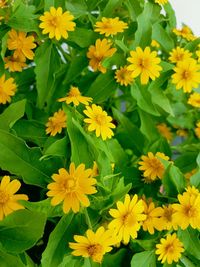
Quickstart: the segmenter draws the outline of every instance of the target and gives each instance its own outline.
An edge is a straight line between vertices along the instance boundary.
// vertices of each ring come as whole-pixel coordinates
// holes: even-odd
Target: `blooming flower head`
[[[75,235],[74,238],[76,242],[71,242],[69,243],[69,247],[74,250],[71,255],[77,256],[81,256],[86,258],[90,257],[94,262],[101,263],[104,255],[112,250],[112,246],[116,244],[117,243],[117,239],[110,230],[105,230],[103,226],[102,226],[98,228],[96,232],[94,232],[90,229],[86,231],[86,236]]]
[[[125,29],[129,28],[128,27],[127,23],[124,22],[120,20],[119,19],[118,17],[114,18],[109,18],[103,17],[101,21],[96,22],[95,27],[97,28],[93,31],[98,32],[101,34],[105,34],[106,38],[107,37],[111,35],[116,35],[118,33],[122,33]]]
[[[5,74],[3,74],[0,78],[0,104],[6,104],[7,102],[11,102],[11,97],[15,95],[16,89],[17,87],[15,83],[14,84],[14,79],[12,78],[10,78],[6,80],[5,78]]]
[[[148,231],[150,234],[154,234],[155,230],[155,229],[161,231],[163,226],[161,223],[160,217],[161,217],[163,213],[163,209],[160,207],[155,207],[155,203],[150,200],[148,202],[144,200],[143,199],[144,213],[146,215],[146,219],[143,222],[142,226],[144,231]]]
[[[118,83],[123,86],[127,86],[131,84],[133,81],[132,72],[126,68],[128,67],[126,66],[122,67],[119,67],[121,68],[115,71],[115,78]]]
[[[13,56],[7,56],[9,57],[5,57],[4,60],[5,64],[5,68],[9,70],[11,72],[20,72],[24,69],[23,68],[27,66],[26,62],[25,64],[25,59],[24,57],[20,58],[16,57],[16,58]]]
[[[170,142],[172,139],[173,138],[172,133],[170,129],[165,123],[160,123],[162,124],[159,124],[156,126],[161,135],[164,137]]]
[[[165,5],[164,4],[168,3],[168,0],[154,0],[156,4],[157,3],[161,5]]]
[[[46,11],[45,10],[44,15],[40,16],[40,21],[42,21],[39,26],[39,27],[43,29],[42,33],[45,34],[49,34],[49,38],[51,39],[56,38],[56,40],[60,40],[62,36],[65,39],[69,38],[68,37],[68,31],[74,31],[76,25],[73,21],[74,17],[69,11],[65,11],[64,14],[61,7],[56,8],[51,6],[50,11]]]
[[[178,30],[179,29],[173,29],[173,32],[178,36],[180,36],[184,38],[188,41],[192,41],[196,39],[197,37],[193,35],[192,31],[191,30],[188,26],[183,26],[182,29]]]
[[[182,193],[184,194],[179,194],[178,197],[179,203],[177,204],[173,204],[173,208],[175,211],[174,216],[173,214],[174,219],[183,231],[184,230],[190,225],[192,228],[197,229],[195,228],[200,228],[200,196],[199,192],[198,194],[191,193],[190,189],[189,191]]]
[[[199,69],[200,71],[200,65],[197,64],[196,60],[192,59],[187,59],[189,60],[182,61],[177,63],[177,65],[174,69],[175,73],[172,76],[172,84],[173,82],[176,86],[176,88],[177,90],[183,88],[183,91],[187,93],[188,91],[189,93],[191,92],[193,88],[197,88],[199,86],[200,82],[200,74]]]
[[[130,241],[130,237],[134,238],[133,239],[137,238],[137,233],[139,230],[141,226],[141,222],[145,220],[146,216],[143,212],[144,212],[143,200],[138,200],[138,196],[134,195],[132,200],[128,194],[125,197],[125,198],[124,202],[120,201],[116,202],[117,208],[118,209],[110,209],[109,212],[110,214],[114,219],[109,223],[108,227],[114,234],[118,236],[119,240],[124,242],[126,244]]]
[[[151,42],[151,46],[155,48],[159,48],[160,46],[160,45],[156,40],[152,40]]]
[[[164,166],[160,160],[159,159],[159,158],[163,158],[164,160],[168,160],[169,158],[162,153],[158,152],[154,155],[152,152],[148,152],[147,156],[144,155],[140,158],[143,160],[138,163],[140,165],[139,170],[143,171],[143,175],[146,182],[152,182],[156,180],[158,178],[162,179],[162,177],[164,173]]]
[[[174,211],[172,204],[167,204],[169,205],[163,205],[162,210],[161,216],[160,219],[160,223],[162,226],[162,230],[171,230],[172,228],[176,230],[178,229],[177,223],[174,221],[173,214],[175,213],[175,209]]]
[[[188,100],[188,104],[192,105],[194,107],[200,108],[200,93],[196,92],[195,92],[191,94]]]
[[[93,194],[97,192],[94,186],[97,180],[91,177],[92,169],[85,169],[85,165],[81,164],[76,168],[74,163],[71,163],[68,172],[66,169],[62,168],[58,170],[58,174],[53,174],[51,178],[55,181],[51,183],[46,187],[50,190],[47,192],[47,196],[52,197],[51,202],[51,206],[55,206],[63,202],[63,209],[64,213],[68,213],[71,208],[74,213],[80,211],[80,204],[87,208],[90,204],[90,202],[87,195]]]
[[[166,238],[161,238],[160,243],[161,244],[157,244],[156,247],[157,248],[155,253],[158,255],[159,255],[158,260],[161,260],[161,264],[162,263],[168,262],[166,263],[171,264],[174,262],[178,262],[181,257],[181,253],[184,252],[183,244],[178,238],[176,234],[176,233],[172,234],[167,234]]]
[[[185,49],[178,46],[179,47],[174,48],[170,53],[170,55],[169,60],[173,63],[178,63],[178,62],[186,60],[191,58],[192,55],[193,54],[188,51],[190,50],[185,50]]]
[[[197,122],[195,130],[195,133],[198,138],[200,138],[200,122]]]
[[[116,52],[116,48],[111,48],[112,43],[106,39],[104,38],[103,40],[99,39],[97,39],[95,45],[91,45],[87,53],[87,57],[88,57],[90,61],[89,62],[90,67],[95,71],[99,70],[100,72],[104,73],[106,72],[106,68],[102,65],[103,60],[110,57]]]
[[[108,116],[107,112],[102,109],[101,107],[94,104],[91,105],[93,106],[86,106],[86,110],[83,111],[88,118],[86,118],[85,117],[84,122],[89,124],[88,129],[88,131],[95,131],[97,137],[101,136],[103,140],[106,140],[107,138],[111,138],[114,134],[112,130],[111,129],[117,127],[110,121],[112,121],[112,117],[110,116]]]
[[[61,133],[63,128],[66,128],[66,115],[64,111],[60,109],[60,110],[54,113],[52,117],[49,117],[48,122],[46,124],[46,133],[52,135],[50,136],[54,136],[58,133]]]
[[[85,105],[89,105],[89,102],[92,102],[92,98],[90,97],[82,96],[80,91],[79,91],[78,87],[71,86],[70,90],[67,96],[62,98],[58,99],[59,102],[66,102],[66,104],[68,104],[72,103],[76,106],[77,106],[81,103]]]
[[[14,50],[14,58],[20,58],[20,59],[25,61],[25,58],[32,60],[34,56],[34,52],[31,50],[33,49],[37,46],[36,45],[34,42],[34,37],[31,35],[27,36],[27,33],[19,31],[20,32],[18,32],[13,29],[11,29],[8,34],[8,38],[7,43],[9,51],[10,50]]]
[[[24,194],[15,194],[20,188],[21,187],[21,183],[16,179],[10,181],[10,177],[8,176],[4,176],[1,181],[0,186],[0,220],[1,220],[6,216],[15,211],[20,209],[24,209],[23,205],[19,204],[18,201],[19,200],[28,200],[28,196]]]
[[[158,64],[162,61],[161,60],[158,56],[157,58],[157,52],[155,51],[151,52],[150,47],[146,47],[143,52],[142,48],[138,47],[137,46],[136,51],[131,51],[130,53],[131,57],[126,58],[131,63],[128,67],[127,66],[128,70],[132,71],[132,77],[134,78],[140,75],[141,84],[147,84],[149,81],[149,79],[155,80],[156,78],[160,76],[160,72],[163,68]]]

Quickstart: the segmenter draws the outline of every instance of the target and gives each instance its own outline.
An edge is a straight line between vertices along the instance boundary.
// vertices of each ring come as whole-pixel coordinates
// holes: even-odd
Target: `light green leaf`
[[[65,136],[64,138],[57,140],[48,147],[45,150],[43,154],[45,155],[43,157],[52,155],[55,156],[66,158],[67,154],[67,140]]]
[[[138,253],[135,254],[132,258],[131,263],[131,267],[139,266],[140,267],[156,267],[156,261],[155,252],[154,250],[152,251],[146,251]]]
[[[174,47],[174,42],[170,35],[167,33],[166,29],[165,29],[158,23],[153,24],[152,35],[152,39],[154,39],[160,44],[163,49],[167,52],[171,51]]]

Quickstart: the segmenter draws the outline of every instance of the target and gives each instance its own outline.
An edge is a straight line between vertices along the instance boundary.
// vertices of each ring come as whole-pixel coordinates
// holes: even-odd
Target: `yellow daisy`
[[[10,30],[8,34],[8,38],[7,43],[9,51],[10,50],[14,50],[14,58],[20,58],[20,59],[25,61],[25,58],[32,60],[34,56],[34,52],[31,50],[33,49],[37,46],[36,45],[34,42],[34,37],[31,35],[27,36],[27,33],[19,31],[20,32],[18,32],[13,29]]]
[[[131,71],[132,71],[132,77],[134,78],[140,75],[141,75],[140,79],[142,84],[147,84],[149,80],[150,79],[154,80],[158,77],[160,76],[160,72],[163,68],[159,65],[161,61],[162,60],[158,57],[157,56],[157,52],[155,51],[151,52],[150,47],[146,47],[143,52],[142,48],[138,47],[137,46],[136,51],[131,51],[130,53],[131,57],[126,58],[131,64],[126,68]]]
[[[54,113],[52,117],[49,117],[48,122],[46,124],[46,133],[52,135],[50,136],[54,136],[58,133],[61,133],[63,128],[66,128],[66,115],[64,111],[60,109],[60,110]]]
[[[178,63],[178,62],[186,60],[191,58],[192,57],[192,53],[189,52],[189,50],[185,50],[185,49],[178,46],[179,47],[174,48],[169,54],[170,54],[169,60],[173,63]]]
[[[103,60],[110,57],[116,52],[116,48],[111,48],[112,43],[106,39],[100,40],[102,39],[97,39],[95,45],[91,45],[87,53],[87,57],[89,58],[89,64],[91,68],[95,71],[99,70],[100,72],[104,73],[106,72],[106,68],[102,65]]]
[[[44,15],[40,16],[40,21],[42,21],[39,25],[39,27],[43,29],[42,33],[45,34],[49,34],[49,38],[51,39],[55,37],[57,39],[55,40],[60,40],[62,36],[65,39],[69,38],[68,37],[68,31],[74,31],[76,25],[73,21],[74,17],[69,11],[65,11],[64,14],[61,7],[56,8],[51,6],[50,11],[46,11],[45,10]]]
[[[22,72],[20,71],[24,70],[22,69],[28,65],[25,63],[25,58],[18,58],[18,57],[16,58],[12,56],[7,56],[9,57],[5,57],[4,60],[5,64],[5,68],[9,70],[11,72]]]
[[[132,72],[127,69],[127,66],[123,66],[125,67],[120,67],[120,69],[116,70],[115,73],[115,78],[118,83],[123,86],[127,86],[131,84],[132,84],[133,81]]]
[[[4,176],[1,181],[0,186],[0,220],[3,220],[4,217],[15,211],[20,209],[24,209],[24,206],[18,203],[18,200],[28,200],[28,196],[24,194],[15,194],[20,188],[21,187],[21,183],[16,179],[10,181],[10,177],[8,176]]]
[[[85,105],[89,105],[89,102],[92,102],[92,98],[90,97],[82,96],[78,88],[78,87],[71,86],[70,90],[67,96],[62,98],[58,99],[59,102],[66,102],[66,104],[68,104],[72,103],[76,106],[77,106],[81,103]]]
[[[174,69],[175,73],[172,76],[172,84],[173,82],[176,86],[176,88],[177,90],[183,88],[183,91],[187,93],[188,91],[189,93],[191,92],[193,88],[197,88],[199,86],[200,82],[200,74],[199,69],[200,71],[200,65],[197,64],[196,60],[192,59],[187,59],[189,60],[182,61],[177,63],[177,65]]]
[[[109,18],[103,17],[101,21],[97,22],[96,21],[95,28],[97,28],[93,31],[98,32],[101,34],[105,34],[106,38],[107,37],[111,35],[116,35],[118,33],[122,33],[125,29],[129,28],[128,27],[127,23],[124,22],[118,19],[120,18],[117,17],[113,18]]]
[[[88,118],[86,118],[85,117],[84,122],[89,124],[88,129],[88,131],[95,131],[97,137],[101,136],[103,140],[106,140],[107,138],[111,138],[114,134],[112,130],[111,129],[116,127],[112,122],[112,117],[110,116],[108,116],[107,112],[102,109],[101,107],[94,104],[91,105],[93,106],[86,106],[86,110],[83,111]]]
[[[178,36],[180,36],[184,38],[188,41],[192,41],[196,39],[197,37],[193,35],[192,31],[191,30],[188,26],[183,26],[182,29],[178,30],[179,29],[173,29],[173,32]]]
[[[101,263],[104,255],[112,250],[112,246],[116,244],[118,240],[117,239],[110,230],[105,230],[103,226],[102,226],[98,228],[96,232],[94,232],[90,229],[86,231],[86,236],[75,235],[73,239],[77,242],[76,243],[71,242],[69,243],[69,247],[74,250],[71,255],[77,256],[81,256],[85,258],[91,258],[94,262]]]
[[[172,228],[176,230],[178,229],[178,225],[177,224],[174,220],[173,215],[175,213],[175,209],[174,211],[172,204],[167,204],[169,205],[163,205],[162,210],[161,216],[160,219],[160,223],[162,227],[162,230],[171,230]]]
[[[191,94],[189,98],[187,103],[193,106],[194,107],[200,108],[200,93],[196,92],[195,92]]]
[[[200,138],[200,122],[197,122],[195,130],[195,133],[198,138]]]
[[[161,264],[162,263],[168,262],[166,263],[171,264],[174,262],[178,262],[181,257],[181,253],[184,252],[183,244],[178,238],[176,234],[176,233],[172,234],[167,234],[166,238],[161,238],[160,243],[161,244],[157,244],[156,247],[157,248],[155,253],[158,255],[159,255],[158,260],[161,260]]]
[[[71,163],[68,172],[66,169],[62,168],[58,170],[58,174],[53,174],[51,178],[55,181],[51,183],[46,187],[50,190],[46,193],[48,197],[52,197],[51,204],[53,207],[63,202],[63,209],[64,213],[68,213],[71,208],[74,213],[80,211],[80,203],[85,207],[87,207],[91,204],[87,196],[88,195],[96,193],[97,191],[94,186],[97,180],[91,177],[92,169],[85,169],[85,164],[80,164],[76,169],[74,163]]]
[[[171,130],[165,123],[160,123],[162,124],[159,124],[156,126],[161,135],[166,138],[169,142],[172,140],[173,136]]]
[[[5,74],[3,74],[0,78],[0,104],[6,104],[7,102],[11,102],[11,97],[14,96],[17,88],[16,84],[14,83],[14,79],[12,78],[10,78],[6,80],[5,78]]]
[[[119,240],[119,243],[121,240],[125,244],[126,244],[130,241],[130,237],[134,238],[133,239],[137,238],[137,233],[139,230],[141,226],[141,222],[145,220],[146,216],[145,214],[144,216],[144,209],[143,202],[142,200],[138,200],[138,196],[134,195],[132,200],[128,194],[125,197],[125,198],[124,202],[120,201],[116,202],[117,208],[118,209],[110,209],[109,212],[110,214],[114,219],[109,223],[108,228],[112,231],[114,235],[118,236]]]
[[[156,40],[152,40],[151,42],[151,46],[155,48],[159,48],[160,46],[160,45]]]
[[[168,2],[168,0],[154,0],[156,4],[157,3],[161,5],[167,4]]]

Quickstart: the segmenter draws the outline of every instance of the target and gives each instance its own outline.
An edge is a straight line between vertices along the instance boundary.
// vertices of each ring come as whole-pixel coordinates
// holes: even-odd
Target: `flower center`
[[[99,115],[96,115],[95,120],[97,124],[101,126],[102,125],[106,124],[106,116],[101,114],[97,114]]]
[[[196,209],[189,204],[188,206],[185,206],[184,212],[186,216],[190,218],[195,217],[196,213]]]
[[[167,207],[164,211],[164,217],[165,217],[167,221],[171,222],[172,220],[172,209],[168,208]]]
[[[1,189],[0,192],[0,204],[4,204],[4,203],[8,202],[9,199],[9,195],[3,191]]]
[[[89,255],[93,260],[97,262],[101,262],[103,254],[103,247],[99,244],[93,244],[89,246],[88,245],[87,251]]]
[[[173,244],[169,244],[165,247],[166,253],[172,253],[174,251],[174,247]]]
[[[69,192],[71,192],[75,190],[77,186],[77,184],[76,180],[72,177],[68,178],[68,179],[64,181],[62,186],[64,191]]]
[[[122,224],[126,226],[129,226],[127,225],[132,226],[134,225],[136,220],[135,219],[133,215],[129,213],[127,213],[123,215],[122,218]]]
[[[68,95],[68,96],[73,97],[75,97],[80,96],[80,92],[79,91],[75,89],[71,89]]]
[[[178,61],[182,61],[184,57],[184,54],[182,53],[178,54],[177,53],[176,60]]]
[[[143,69],[147,68],[148,64],[148,59],[142,58],[139,60],[139,66]]]
[[[59,26],[59,21],[57,17],[53,17],[50,21],[51,26],[55,27],[55,28]]]
[[[182,78],[186,80],[192,79],[191,78],[191,72],[187,70],[185,70],[182,74]]]

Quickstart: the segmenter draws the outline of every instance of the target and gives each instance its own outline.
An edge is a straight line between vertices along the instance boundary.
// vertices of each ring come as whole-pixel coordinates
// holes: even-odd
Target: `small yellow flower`
[[[18,57],[16,58],[12,56],[7,56],[9,57],[5,57],[4,60],[5,64],[5,68],[9,70],[11,72],[20,72],[24,69],[23,68],[27,66],[26,62],[25,64],[25,59],[23,58],[18,58]]]
[[[120,67],[120,69],[116,70],[115,73],[115,78],[118,83],[120,83],[120,85],[125,86],[126,86],[130,85],[133,81],[132,72],[127,69],[127,66],[123,66],[125,67]]]
[[[161,264],[162,263],[168,262],[166,263],[171,264],[174,262],[178,262],[181,257],[181,253],[184,252],[183,244],[177,237],[176,233],[172,234],[167,234],[167,236],[165,239],[161,237],[160,244],[157,244],[156,247],[157,249],[155,253],[158,255],[159,255],[158,260],[161,260]]]
[[[73,212],[76,213],[80,210],[80,203],[85,207],[87,207],[91,204],[87,196],[88,195],[96,193],[97,191],[94,186],[97,180],[91,177],[92,169],[85,169],[85,164],[80,164],[76,169],[74,163],[71,163],[68,172],[66,169],[62,168],[58,170],[58,174],[53,174],[51,178],[55,181],[51,183],[46,187],[50,190],[47,192],[47,196],[52,197],[51,204],[53,207],[63,202],[63,209],[64,213],[68,213],[71,208]]]
[[[155,48],[159,48],[160,46],[160,45],[156,40],[152,40],[151,42],[151,46]]]
[[[102,109],[101,107],[94,104],[91,105],[93,106],[86,106],[86,110],[83,111],[88,118],[86,118],[85,117],[84,122],[89,124],[88,129],[88,131],[95,131],[97,137],[101,136],[103,140],[106,140],[107,138],[111,138],[114,134],[112,130],[111,129],[116,127],[112,122],[112,117],[110,116],[108,116],[107,112]]]
[[[14,79],[12,78],[10,78],[6,80],[5,78],[5,74],[3,74],[0,78],[0,104],[6,104],[7,102],[11,102],[11,97],[15,95],[16,89],[17,87],[15,83],[14,84]]]
[[[48,122],[46,124],[46,133],[52,135],[50,136],[54,136],[58,133],[61,133],[63,128],[66,128],[66,115],[64,111],[60,109],[59,111],[54,113],[52,117],[49,117]]]
[[[74,250],[71,255],[77,256],[81,256],[85,258],[86,258],[90,257],[94,262],[101,263],[104,255],[112,250],[112,246],[116,244],[117,243],[117,239],[110,230],[105,230],[103,226],[102,226],[98,228],[96,232],[94,232],[90,229],[86,231],[86,236],[75,235],[73,239],[77,242],[76,243],[71,242],[69,243],[69,247]]]
[[[169,60],[173,63],[178,63],[178,62],[186,60],[191,58],[192,55],[193,54],[188,51],[190,50],[185,50],[185,49],[178,46],[179,47],[174,48],[170,53],[170,55]]]
[[[193,176],[197,171],[198,170],[194,169],[192,170],[191,171],[184,174],[184,175],[187,181],[188,180],[189,181],[192,175]],[[199,139],[200,137],[200,129],[199,130]],[[200,123],[199,126],[200,127]]]
[[[10,50],[14,50],[14,58],[20,58],[20,59],[25,61],[25,58],[32,60],[34,56],[34,54],[32,50],[33,49],[37,46],[36,45],[34,42],[34,37],[31,35],[30,34],[27,38],[27,33],[23,32],[18,32],[13,29],[10,30],[8,34],[8,39],[7,43],[9,51]]]
[[[187,103],[193,106],[194,107],[200,108],[200,93],[196,92],[195,92],[191,94],[189,98]]]
[[[197,39],[197,37],[193,35],[192,31],[191,30],[188,26],[182,26],[184,27],[180,30],[177,29],[173,29],[173,32],[178,36],[180,36],[184,38],[188,41],[192,41],[196,39]]]
[[[157,3],[161,5],[164,5],[168,3],[168,0],[154,0],[156,4]]]
[[[78,87],[71,86],[70,90],[67,96],[62,98],[58,99],[59,102],[66,102],[66,104],[68,104],[72,103],[76,106],[77,106],[81,103],[85,105],[89,105],[89,102],[92,102],[92,98],[90,97],[82,96],[78,88]]]
[[[62,36],[65,39],[69,38],[68,37],[68,31],[74,31],[76,25],[73,21],[74,17],[69,11],[65,11],[64,14],[61,7],[56,8],[51,6],[50,11],[46,11],[45,10],[44,15],[40,16],[40,21],[42,21],[39,26],[39,27],[43,29],[42,33],[45,34],[49,34],[49,38],[51,39],[55,37],[57,39],[55,40],[60,40]]]
[[[155,80],[156,78],[160,76],[160,72],[163,68],[159,65],[161,61],[162,60],[158,57],[157,56],[157,52],[155,51],[151,52],[150,47],[146,47],[143,52],[142,48],[138,47],[137,46],[136,51],[131,51],[130,53],[131,57],[126,58],[131,64],[126,68],[131,71],[132,71],[132,77],[134,78],[140,75],[141,84],[147,84],[149,81],[149,79]]]
[[[0,0],[0,8],[2,8],[6,6],[7,2],[7,0]]]
[[[133,239],[137,238],[137,233],[139,230],[141,226],[141,222],[145,220],[146,216],[145,214],[144,216],[144,209],[143,202],[142,200],[138,200],[138,196],[134,195],[132,200],[128,194],[125,197],[125,198],[124,202],[119,201],[116,203],[117,207],[117,209],[110,209],[109,212],[110,214],[114,219],[109,223],[108,227],[119,239],[119,241],[123,241],[125,245],[126,244],[130,241],[130,237],[134,238]]]
[[[177,135],[181,137],[187,137],[188,135],[188,134],[187,130],[183,129],[178,129],[176,132]]]
[[[171,230],[172,228],[176,230],[178,229],[178,225],[177,224],[174,220],[173,217],[174,212],[175,214],[175,210],[174,210],[172,205],[170,204],[166,205],[163,205],[162,210],[161,216],[160,219],[160,223],[162,227],[162,230]]]
[[[101,21],[97,22],[96,21],[95,27],[97,28],[93,31],[98,32],[101,34],[105,34],[106,38],[107,37],[111,35],[116,35],[118,33],[122,33],[125,29],[129,28],[128,27],[127,23],[124,22],[120,20],[119,19],[118,17],[114,18],[109,18],[103,17]]]
[[[173,136],[171,130],[165,123],[160,123],[162,124],[159,124],[156,126],[161,135],[167,139],[167,141],[171,142],[170,141],[172,140]]]
[[[89,62],[90,67],[95,71],[99,70],[100,72],[105,73],[106,73],[106,69],[102,64],[103,60],[110,57],[116,52],[116,48],[111,48],[112,43],[108,41],[108,40],[104,38],[103,40],[99,39],[97,39],[95,45],[91,45],[87,53],[87,57],[88,57],[90,61]]]
[[[200,138],[200,122],[197,122],[195,130],[195,133],[198,138]]]
[[[190,93],[191,92],[193,88],[197,88],[199,86],[200,82],[200,74],[199,69],[200,71],[200,65],[197,64],[196,60],[192,59],[187,59],[189,60],[182,61],[177,63],[177,65],[174,69],[175,73],[172,76],[172,84],[173,82],[176,86],[176,88],[177,90],[183,88],[183,90],[186,94],[188,92]]]
[[[21,183],[16,179],[10,181],[10,177],[8,176],[4,176],[1,181],[0,186],[0,220],[3,220],[4,217],[15,211],[20,209],[24,209],[24,206],[18,203],[18,200],[28,200],[28,196],[24,194],[15,194],[19,189],[21,187]]]
[[[143,222],[142,226],[144,231],[148,231],[150,234],[154,234],[155,230],[155,229],[161,231],[163,226],[161,223],[160,217],[161,217],[163,213],[163,209],[160,207],[155,207],[155,204],[151,201],[150,200],[148,204],[147,202],[143,200],[144,212],[145,216],[146,214],[146,218]]]

